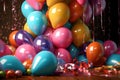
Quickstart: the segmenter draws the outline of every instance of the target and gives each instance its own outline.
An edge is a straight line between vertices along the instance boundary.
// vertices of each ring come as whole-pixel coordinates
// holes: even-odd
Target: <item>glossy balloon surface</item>
[[[46,3],[48,7],[50,7],[56,4],[57,3],[65,1],[63,0],[46,0]]]
[[[88,61],[85,55],[81,54],[83,55],[79,55],[77,58],[78,62],[86,62],[87,64]]]

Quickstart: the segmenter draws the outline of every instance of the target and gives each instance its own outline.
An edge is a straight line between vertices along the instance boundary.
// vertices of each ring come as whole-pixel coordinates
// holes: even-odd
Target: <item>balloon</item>
[[[23,16],[27,18],[30,13],[36,10],[34,9],[25,1],[24,1],[21,6],[21,11],[23,15]]]
[[[88,61],[85,55],[81,54],[83,55],[79,55],[77,58],[78,62],[86,62],[87,64]]]
[[[73,28],[72,27],[72,24],[69,22],[67,22],[64,26],[69,29]]]
[[[25,43],[32,44],[33,40],[31,35],[30,34],[23,30],[19,30],[16,34],[15,36],[15,40],[17,45],[18,46]]]
[[[16,54],[15,53],[16,48],[15,47],[10,45],[6,45],[12,53],[10,54],[12,55]]]
[[[62,48],[58,48],[55,52],[55,53],[57,57],[57,58],[61,58],[62,59],[67,63],[71,62],[72,60],[72,58],[70,54],[66,49]]]
[[[106,57],[102,56],[104,57],[101,57],[95,64],[94,62],[94,66],[98,66],[96,67],[100,66],[100,67],[104,65],[105,65],[106,59]]]
[[[21,62],[14,56],[8,55],[1,57],[0,60],[1,65],[2,63],[3,69],[4,70],[21,70],[24,74],[26,70],[25,69]]]
[[[3,69],[1,62],[0,65],[0,71],[4,70]]]
[[[82,6],[84,6],[86,4],[87,0],[75,0]]]
[[[93,42],[89,44],[86,50],[86,54],[88,61],[88,62],[92,62],[93,64],[97,62],[103,55],[104,53],[104,49],[102,45],[100,43],[96,42]]]
[[[45,36],[41,35],[39,36],[37,36],[34,40],[33,44],[37,52],[41,51],[42,50],[48,50],[53,52],[54,50],[52,42]]]
[[[17,44],[15,40],[16,33],[19,31],[17,30],[13,31],[12,31],[9,36],[9,42],[12,46],[17,47]]]
[[[72,0],[69,5],[70,11],[70,22],[74,22],[80,18],[82,16],[83,12],[83,8],[80,4],[79,6],[79,2],[78,4],[76,0]]]
[[[73,44],[72,44],[66,49],[69,51],[72,58],[72,59],[76,58],[79,54],[79,49]]]
[[[32,37],[36,37],[36,35],[32,32],[27,23],[25,23],[24,27],[24,31],[28,32],[31,36],[32,34]]]
[[[55,29],[64,25],[69,19],[70,15],[70,11],[68,6],[64,3],[58,3],[56,4],[51,7],[50,8],[48,13],[49,17],[51,23],[53,28],[55,28]]]
[[[101,14],[105,8],[106,6],[106,1],[104,0],[90,0],[92,7],[94,7],[94,13],[96,16]]]
[[[92,9],[90,4],[88,4],[86,8],[83,12],[83,16],[82,19],[84,23],[88,24],[92,16]]]
[[[15,56],[22,62],[23,62],[29,59],[32,60],[33,60],[34,56],[35,58],[36,52],[33,46],[29,44],[23,44],[21,45],[17,48],[15,52]]]
[[[32,64],[32,60],[28,59],[29,60],[26,60],[22,63],[23,65],[26,69],[30,69]]]
[[[78,47],[83,46],[81,45],[88,41],[90,40],[90,32],[88,27],[80,20],[72,27],[71,32],[72,30],[73,40],[74,45]]]
[[[37,0],[37,1],[42,3],[46,1],[47,0]]]
[[[26,0],[28,4],[36,10],[38,11],[42,9],[43,5],[43,3],[40,3],[36,0]]]
[[[117,45],[114,41],[110,40],[108,40],[103,43],[105,52],[104,56],[107,58],[108,57],[112,54],[116,52],[117,50]]]
[[[30,14],[27,18],[27,23],[31,31],[36,35],[42,34],[45,30],[47,25],[47,20],[45,16],[42,12],[38,11],[35,11],[31,13]]]
[[[72,40],[72,35],[69,29],[68,29],[64,27],[60,28],[57,28],[53,33],[51,37],[52,39],[52,41],[55,46],[59,48],[66,48],[71,44]]]
[[[106,65],[110,66],[119,65],[120,63],[120,54],[113,54],[111,55],[107,58]]]
[[[120,54],[120,47],[119,47],[116,52],[118,54]]]
[[[47,6],[50,7],[56,4],[57,3],[63,2],[65,0],[46,0]]]
[[[33,76],[34,75],[38,76],[41,75],[50,75],[54,73],[57,67],[57,58],[56,57],[52,52],[48,51],[42,51],[38,53],[35,57],[33,61],[31,71]]]

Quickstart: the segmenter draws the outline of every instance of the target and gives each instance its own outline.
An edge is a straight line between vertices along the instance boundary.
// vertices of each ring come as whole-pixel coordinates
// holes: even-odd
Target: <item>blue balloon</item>
[[[26,71],[26,69],[25,68],[19,60],[14,56],[10,55],[5,55],[7,56],[4,56],[0,58],[0,62],[2,65],[3,70],[21,70],[24,74]]]
[[[41,35],[45,30],[47,25],[47,19],[45,15],[40,11],[35,11],[31,13],[30,13],[28,17],[27,18],[27,23],[30,29],[33,33],[37,35]]]
[[[120,54],[114,54],[116,53],[113,54],[107,58],[106,65],[111,65],[109,66],[118,65],[116,64],[120,63]]]
[[[27,18],[30,13],[36,10],[33,9],[35,8],[33,8],[25,1],[24,1],[21,6],[21,11],[23,15],[23,16]]]
[[[75,45],[71,44],[67,49],[69,51],[72,58],[72,59],[77,57],[79,54],[79,50]]]
[[[72,24],[69,22],[67,22],[64,26],[69,29],[73,28],[72,27]]]
[[[52,75],[56,70],[57,66],[57,62],[58,62],[56,57],[52,52],[48,51],[42,51],[38,53],[35,57],[33,61],[31,71],[33,76],[34,75],[38,76],[43,75]]]
[[[78,62],[86,62],[87,64],[88,61],[85,55],[81,54],[83,55],[79,55],[77,58]]]

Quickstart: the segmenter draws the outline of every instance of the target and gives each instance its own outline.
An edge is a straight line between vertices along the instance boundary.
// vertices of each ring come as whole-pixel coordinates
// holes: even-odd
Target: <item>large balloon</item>
[[[88,62],[92,62],[94,64],[102,57],[104,53],[104,49],[102,45],[98,42],[93,42],[89,44],[86,50],[86,54],[88,61]]]
[[[120,54],[114,54],[110,55],[107,59],[106,64],[107,65],[111,66],[118,65],[120,64]]]
[[[67,63],[71,62],[72,60],[72,58],[69,52],[70,51],[65,50],[67,49],[62,48],[58,48],[55,53],[57,57],[57,58],[61,58],[62,59]]]
[[[27,43],[32,44],[33,40],[32,36],[30,34],[23,30],[19,30],[16,34],[15,36],[15,40],[17,45],[18,46],[22,44]]]
[[[80,5],[79,4],[76,0],[72,0],[69,5],[70,11],[70,22],[74,22],[82,16],[83,12],[83,7]]]
[[[105,55],[104,55],[106,58],[109,57],[109,56],[117,51],[117,45],[114,41],[110,40],[106,40],[108,41],[105,41],[103,45],[104,45]]]
[[[50,7],[56,4],[57,3],[65,1],[63,0],[46,0],[47,6]]]
[[[53,33],[51,39],[52,37],[52,41],[55,46],[59,48],[66,48],[71,44],[72,40],[72,34],[69,29],[68,29],[64,27],[60,28],[57,28]]]
[[[86,42],[90,40],[90,32],[88,27],[80,20],[72,27],[71,31],[72,31],[73,38],[73,42],[75,45],[75,46],[79,47]]]
[[[34,75],[38,76],[41,75],[50,75],[54,73],[57,67],[57,58],[56,57],[52,52],[48,51],[42,51],[38,53],[35,57],[33,61],[31,71],[33,76]]]
[[[43,3],[40,3],[36,0],[26,0],[30,6],[34,8],[36,10],[41,10],[43,6]]]
[[[54,50],[52,42],[45,36],[43,35],[39,35],[41,36],[37,36],[34,40],[33,44],[37,52],[41,51],[42,50],[48,50],[53,52]]]
[[[36,35],[42,34],[45,30],[47,25],[47,20],[45,16],[42,12],[38,11],[35,11],[31,13],[30,14],[27,18],[27,23],[31,31]]]
[[[14,56],[8,55],[5,56],[1,57],[0,60],[1,65],[2,63],[3,70],[15,70],[16,71],[17,70],[21,70],[24,74],[26,70],[25,69],[21,62]]]
[[[23,44],[21,45],[17,48],[15,52],[15,56],[22,62],[23,62],[29,59],[32,60],[33,60],[33,59],[36,54],[36,52],[33,46],[28,44]]]
[[[17,30],[13,31],[12,31],[9,36],[9,42],[12,46],[17,47],[17,44],[15,40],[16,33],[19,31]]]
[[[64,3],[58,3],[56,4],[51,7],[50,7],[48,15],[49,15],[49,18],[53,28],[57,28],[63,26],[69,19],[70,15],[70,11],[68,6]]]
[[[21,9],[23,15],[25,15],[23,16],[27,18],[30,13],[36,10],[33,9],[35,8],[33,8],[25,1],[24,1],[21,6]]]

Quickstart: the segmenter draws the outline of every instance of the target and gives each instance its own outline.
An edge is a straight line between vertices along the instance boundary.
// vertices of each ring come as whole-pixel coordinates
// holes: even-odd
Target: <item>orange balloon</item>
[[[14,30],[16,31],[11,32],[9,36],[9,42],[12,46],[17,47],[17,45],[15,40],[15,36],[18,31],[19,30]]]
[[[90,32],[88,27],[80,20],[72,27],[71,31],[72,31],[73,38],[73,42],[76,47],[78,47],[83,46],[81,45],[88,41],[90,40]]]
[[[100,57],[102,57],[104,53],[104,49],[102,45],[98,42],[93,42],[89,44],[86,50],[86,54],[88,61],[88,62],[92,62],[94,64],[98,61],[100,61],[98,60],[102,58]]]
[[[23,66],[27,69],[31,68],[32,62],[33,61],[29,59],[23,62]]]
[[[82,15],[83,14],[83,10],[84,10],[82,6],[80,5],[79,4],[76,0],[72,0],[69,5],[70,11],[70,22],[74,22],[79,19]]]

